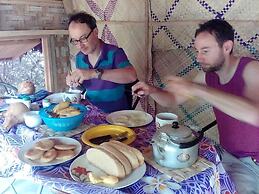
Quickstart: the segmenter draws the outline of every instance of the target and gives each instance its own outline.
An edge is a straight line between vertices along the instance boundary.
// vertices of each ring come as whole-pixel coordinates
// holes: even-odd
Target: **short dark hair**
[[[85,12],[78,12],[78,13],[71,15],[69,19],[68,25],[70,25],[71,22],[82,23],[84,23],[88,25],[91,30],[92,30],[97,27],[96,23],[96,19],[91,15]]]
[[[225,20],[219,19],[213,19],[203,23],[205,24],[200,24],[199,28],[197,29],[195,33],[195,37],[202,32],[208,32],[213,35],[216,39],[219,45],[220,46],[222,47],[224,42],[230,40],[234,42],[234,30],[232,26],[227,22]]]

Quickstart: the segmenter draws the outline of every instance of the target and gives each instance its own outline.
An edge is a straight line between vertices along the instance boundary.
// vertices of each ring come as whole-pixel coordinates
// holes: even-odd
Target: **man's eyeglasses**
[[[87,36],[86,34],[81,36],[78,40],[74,39],[71,38],[70,41],[71,44],[76,45],[80,44],[80,43],[84,44],[82,43],[87,43],[88,41],[89,36],[90,36],[94,29],[92,29],[88,34]]]

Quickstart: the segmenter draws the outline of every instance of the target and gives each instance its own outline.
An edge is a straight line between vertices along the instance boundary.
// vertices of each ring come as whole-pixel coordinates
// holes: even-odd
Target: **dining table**
[[[208,138],[204,137],[199,144],[199,158],[209,162],[211,165],[207,168],[197,173],[192,176],[180,181],[168,175],[154,166],[150,162],[146,161],[146,170],[143,177],[142,177],[134,183],[123,188],[117,189],[102,186],[88,182],[81,182],[73,180],[69,172],[70,166],[74,159],[70,160],[63,163],[51,166],[32,166],[19,160],[17,155],[24,144],[47,136],[38,127],[30,128],[22,123],[14,126],[8,133],[1,131],[0,136],[1,167],[0,172],[0,177],[8,177],[29,178],[44,185],[64,193],[109,193],[113,194],[138,193],[155,193],[168,194],[172,193],[181,194],[202,194],[221,193],[225,194],[236,193],[235,187],[229,176],[223,167],[214,145],[212,141]],[[129,145],[138,149],[144,154],[151,146],[151,139],[156,131],[155,120],[144,126],[131,128],[136,134],[136,140]],[[88,103],[83,103],[88,109],[81,126],[87,130],[93,126],[105,124],[109,124],[106,119],[107,113],[103,112],[96,107]],[[79,155],[84,155],[89,146],[82,142],[81,138],[83,131],[79,133],[71,136],[82,144],[82,150]],[[4,118],[0,116],[0,126],[3,122]]]

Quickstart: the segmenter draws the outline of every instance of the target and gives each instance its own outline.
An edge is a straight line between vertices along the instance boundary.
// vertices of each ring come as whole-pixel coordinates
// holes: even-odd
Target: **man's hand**
[[[96,74],[94,69],[85,70],[79,69],[74,70],[72,73],[71,73],[67,75],[66,79],[66,83],[67,85],[75,87],[79,85],[80,84],[82,84],[84,80],[88,80],[94,78],[96,78]]]
[[[172,93],[177,96],[178,95],[179,95],[187,97],[191,97],[195,96],[194,94],[195,84],[192,82],[180,77],[176,76],[170,76],[166,77],[166,85],[164,89],[165,90],[171,93]]]
[[[140,97],[149,95],[153,92],[154,88],[155,87],[151,86],[144,82],[140,82],[136,83],[133,87],[132,85],[132,94],[135,95],[140,96]]]

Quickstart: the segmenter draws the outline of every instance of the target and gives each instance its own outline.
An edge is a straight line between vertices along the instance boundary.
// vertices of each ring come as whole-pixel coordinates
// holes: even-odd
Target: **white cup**
[[[36,127],[40,125],[41,125],[42,121],[42,120],[39,114],[39,111],[27,111],[29,112],[25,112],[23,116],[24,117],[24,121],[26,125],[27,126],[31,128]]]
[[[167,112],[162,112],[164,113],[159,113],[157,114],[155,120],[157,130],[158,129],[167,124],[171,124],[176,121],[178,121],[178,116],[175,114]]]
[[[67,101],[73,103],[80,103],[81,97],[81,92],[78,90],[74,90],[70,92],[65,92],[63,95],[63,101]]]

